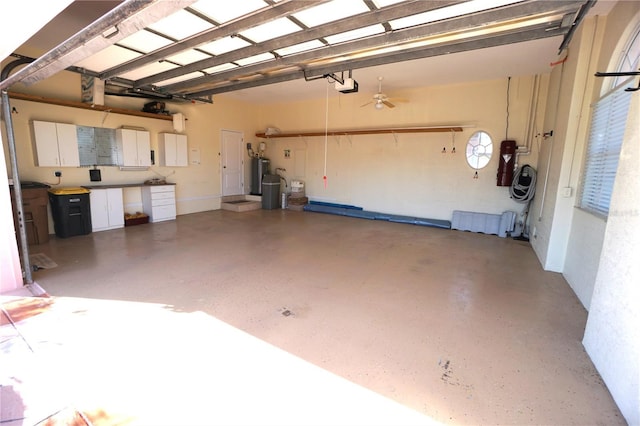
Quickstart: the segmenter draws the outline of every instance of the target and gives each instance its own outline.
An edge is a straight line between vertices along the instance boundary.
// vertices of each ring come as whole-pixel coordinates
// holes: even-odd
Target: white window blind
[[[625,130],[630,100],[632,93],[624,90],[628,85],[628,80],[600,99],[594,106],[592,111],[591,126],[582,180],[582,189],[580,207],[595,214],[606,217],[609,211],[609,207]]]

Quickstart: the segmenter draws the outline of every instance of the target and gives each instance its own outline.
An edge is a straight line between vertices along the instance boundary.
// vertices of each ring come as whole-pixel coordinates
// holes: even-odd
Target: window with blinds
[[[580,203],[580,207],[602,217],[607,217],[623,139],[632,92],[625,91],[630,81],[626,81],[597,101],[592,110],[591,125],[582,179]]]

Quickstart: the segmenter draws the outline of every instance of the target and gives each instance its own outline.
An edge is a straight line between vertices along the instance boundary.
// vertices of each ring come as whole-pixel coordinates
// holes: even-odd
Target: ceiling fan
[[[376,109],[383,109],[385,106],[389,108],[394,108],[395,106],[390,100],[387,95],[382,92],[382,83],[383,77],[378,77],[379,84],[379,88],[378,93],[374,94],[372,100],[366,103],[361,106],[362,107],[369,105],[373,103]]]

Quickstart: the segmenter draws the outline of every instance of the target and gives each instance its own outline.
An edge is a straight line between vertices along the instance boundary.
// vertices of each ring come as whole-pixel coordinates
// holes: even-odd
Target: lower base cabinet
[[[157,222],[171,220],[176,220],[175,185],[150,185],[142,188],[142,199],[144,212],[149,215],[150,222]]]
[[[122,188],[109,188],[105,189],[90,189],[90,207],[93,232],[120,228],[124,227],[124,216],[123,193]]]

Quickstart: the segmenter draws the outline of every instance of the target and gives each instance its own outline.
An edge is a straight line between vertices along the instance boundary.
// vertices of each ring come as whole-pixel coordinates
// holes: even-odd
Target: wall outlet
[[[56,177],[60,177],[62,176],[62,172],[60,171],[55,171],[54,174]]]
[[[284,158],[290,158],[291,156],[291,154],[290,149],[285,149],[284,152]]]
[[[572,188],[570,187],[566,187],[562,188],[562,196],[565,198],[570,198],[572,195]]]

